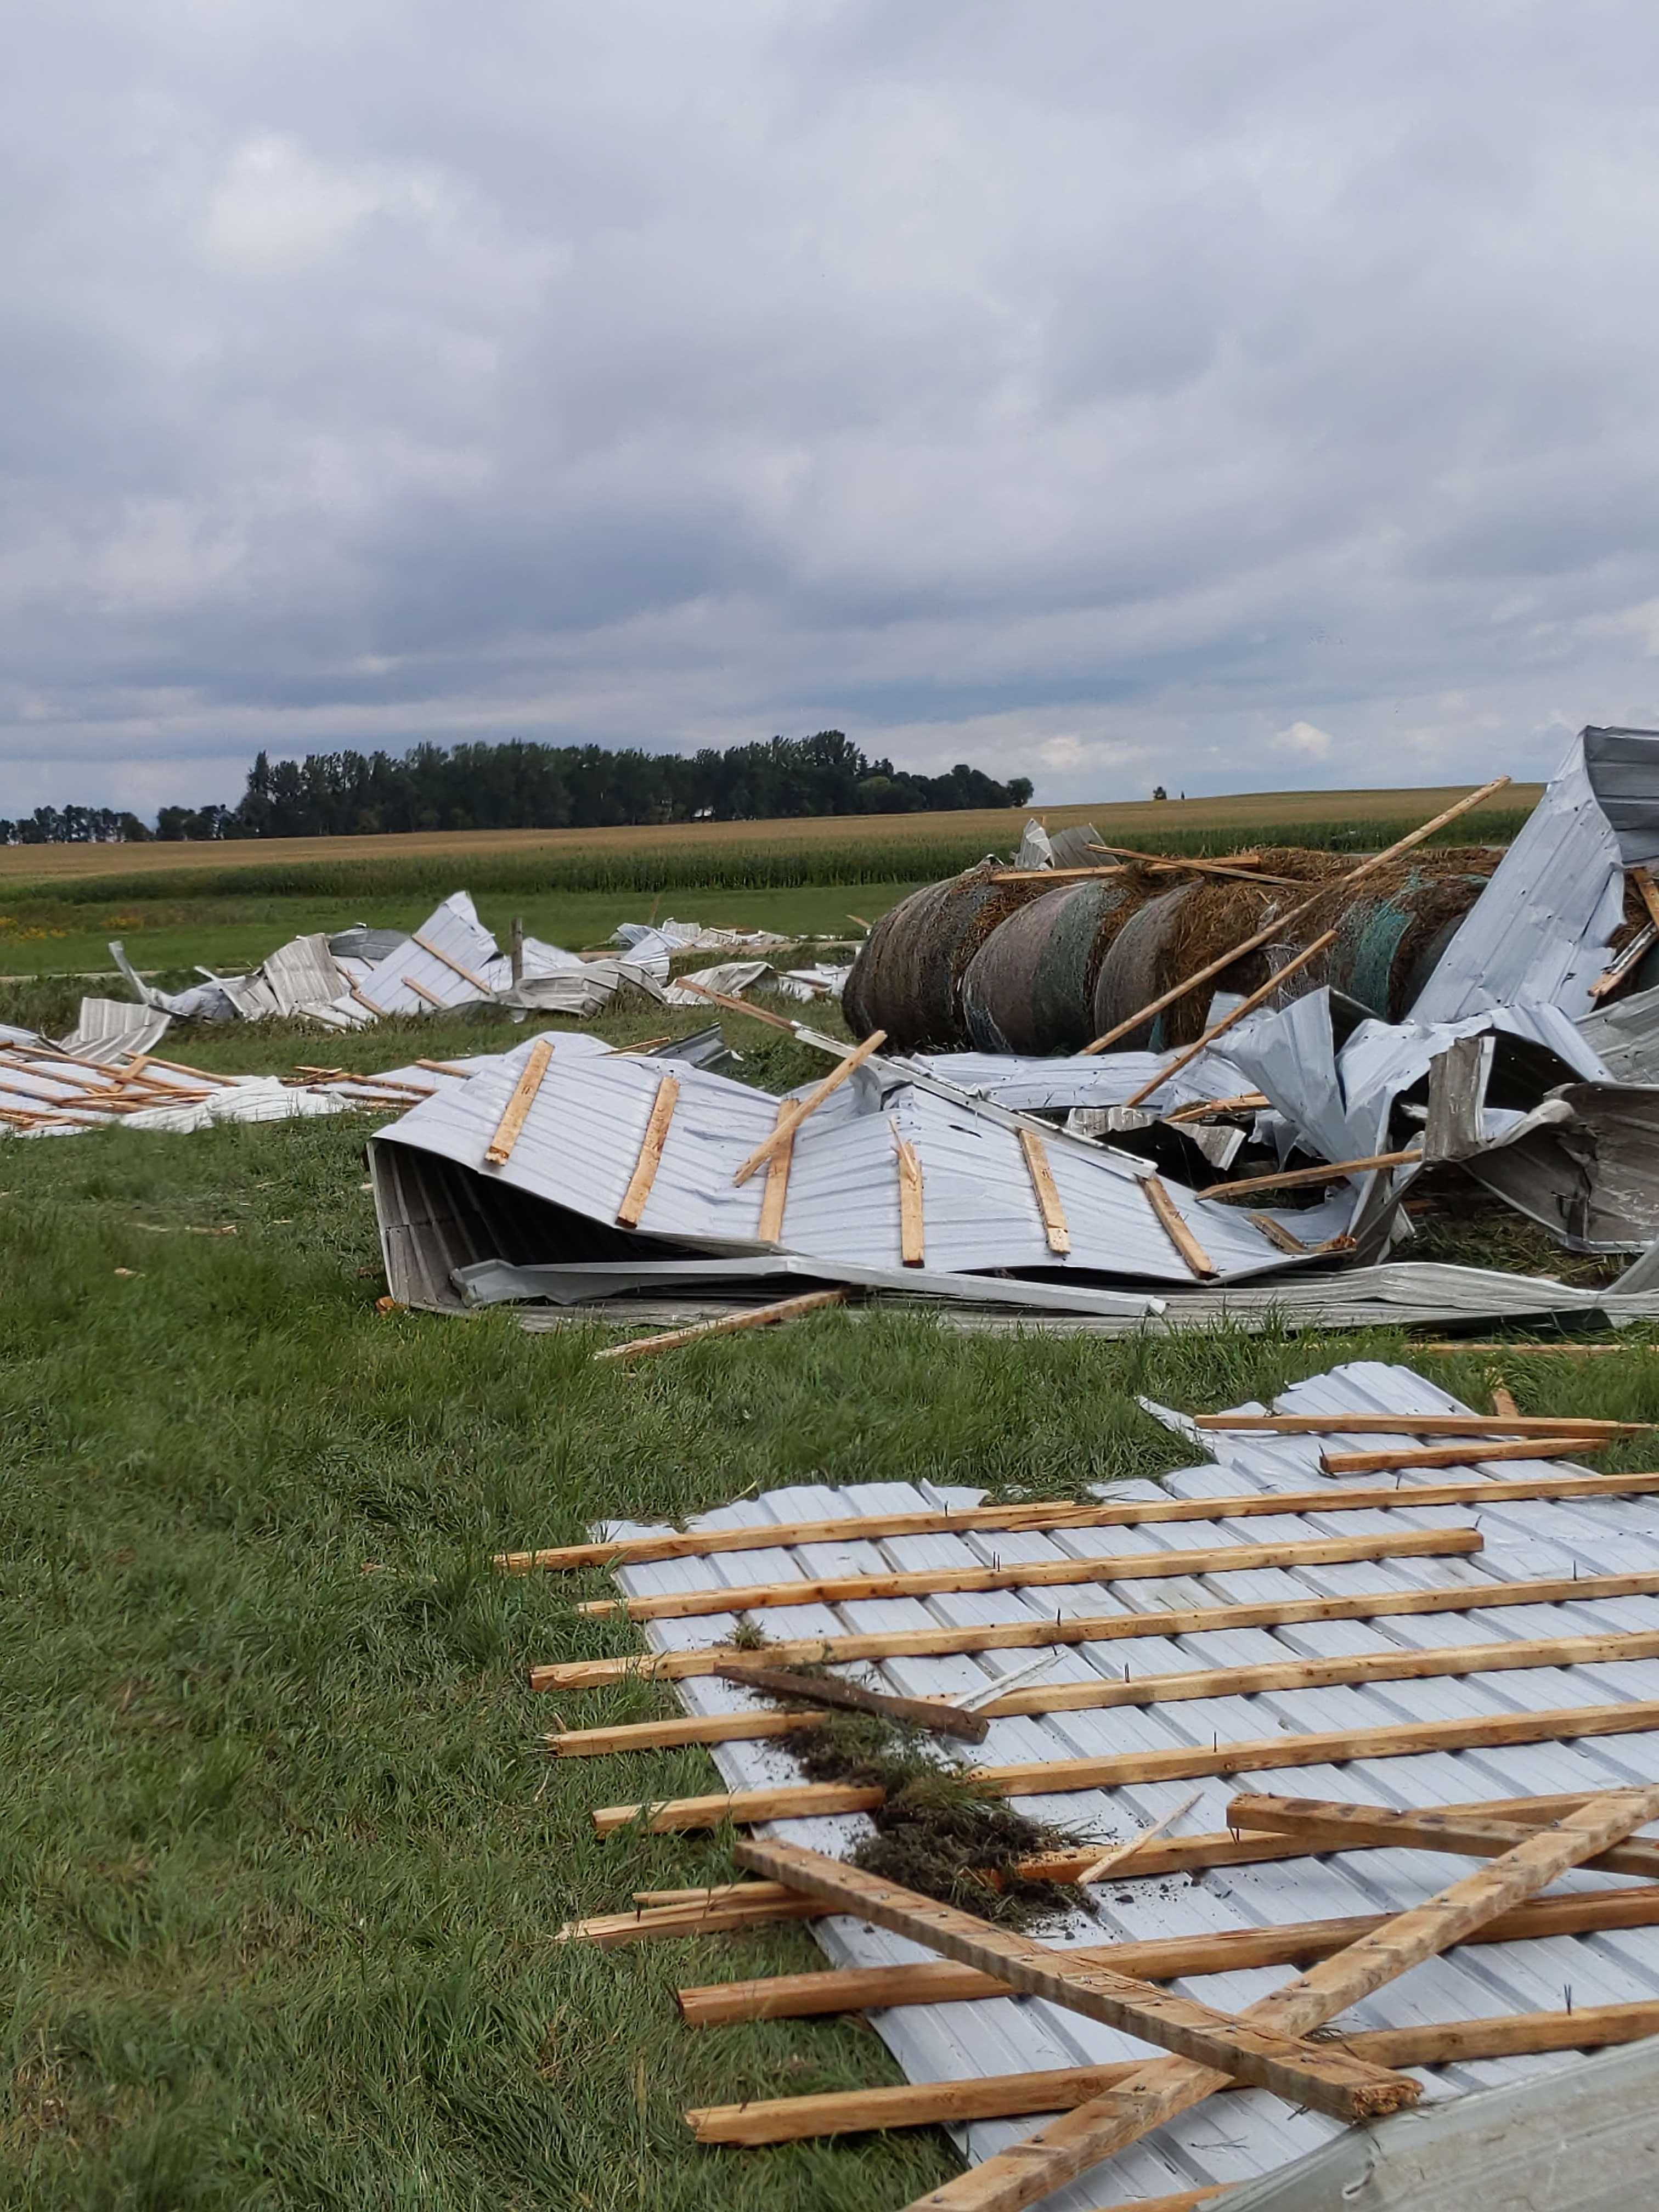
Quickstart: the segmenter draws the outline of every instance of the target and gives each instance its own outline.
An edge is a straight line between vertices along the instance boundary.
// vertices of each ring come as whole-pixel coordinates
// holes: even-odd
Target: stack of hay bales
[[[1285,958],[1333,927],[1337,941],[1286,987],[1292,995],[1328,982],[1386,1020],[1401,1020],[1501,855],[1481,849],[1416,852],[1349,891],[1334,882],[1354,865],[1349,855],[1279,848],[1258,855],[1259,876],[1197,874],[1182,881],[1133,864],[1101,868],[1097,878],[1046,887],[1040,876],[1010,878],[992,862],[914,894],[877,922],[855,964],[842,1000],[854,1035],[882,1027],[896,1049],[967,1048],[1027,1054],[1077,1051],[1306,899],[1323,882],[1334,887],[1307,915],[1286,925],[1285,938],[1243,957],[1118,1041],[1119,1048],[1167,1050],[1201,1034],[1214,991],[1246,994],[1261,986]]]

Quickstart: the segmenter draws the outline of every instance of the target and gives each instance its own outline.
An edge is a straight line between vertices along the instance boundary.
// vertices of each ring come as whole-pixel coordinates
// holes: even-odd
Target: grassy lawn
[[[1140,1389],[1198,1409],[1267,1393],[1358,1350],[1393,1357],[1400,1343],[1197,1336],[1172,1344],[965,1340],[913,1319],[830,1315],[626,1371],[591,1364],[592,1335],[525,1336],[507,1313],[463,1322],[375,1310],[382,1282],[362,1159],[363,1118],[165,1138],[112,1133],[0,1148],[0,1431],[8,1439],[0,1607],[9,1784],[3,1832],[9,2098],[0,2129],[0,2202],[37,2207],[674,2208],[674,2212],[856,2212],[904,2203],[955,2165],[941,2133],[730,2153],[696,2148],[679,2119],[684,2105],[891,2081],[883,2046],[860,2024],[817,2020],[695,2033],[677,2023],[672,1986],[811,1964],[818,1954],[796,1929],[595,1955],[549,1940],[568,1915],[618,1908],[632,1891],[726,1875],[720,1838],[591,1835],[593,1805],[710,1787],[714,1769],[698,1750],[549,1766],[536,1748],[556,1711],[524,1686],[527,1662],[629,1649],[627,1626],[576,1617],[569,1601],[604,1585],[496,1577],[486,1562],[501,1547],[572,1538],[604,1513],[667,1516],[779,1483],[927,1477],[1061,1495],[1085,1480],[1158,1472],[1186,1455],[1133,1404]],[[1527,1410],[1659,1416],[1659,1362],[1636,1350],[1613,1358],[1498,1362]],[[253,1068],[317,1056],[317,1042],[271,1026],[191,1040],[186,1056]],[[377,1036],[369,1062],[497,1045],[516,1032],[480,1016]],[[570,1717],[623,1719],[669,1709],[662,1692],[634,1683],[571,1703]],[[1478,1402],[1496,1363],[1479,1355],[1423,1364]],[[814,1063],[763,1041],[750,1072],[781,1085]]]

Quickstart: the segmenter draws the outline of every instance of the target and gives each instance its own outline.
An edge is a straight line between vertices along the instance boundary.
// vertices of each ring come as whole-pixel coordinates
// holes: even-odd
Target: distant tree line
[[[937,777],[896,769],[889,759],[870,759],[841,732],[830,732],[684,756],[525,743],[419,745],[401,757],[346,751],[273,762],[261,750],[249,772],[246,792],[237,806],[162,807],[152,830],[131,812],[76,806],[38,808],[27,820],[0,820],[0,844],[234,840],[416,831],[603,826],[1024,806],[1034,788],[1024,776],[1000,782],[963,763]]]

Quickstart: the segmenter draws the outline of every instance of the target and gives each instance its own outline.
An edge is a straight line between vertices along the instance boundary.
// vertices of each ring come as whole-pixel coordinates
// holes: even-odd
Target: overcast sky
[[[0,815],[45,802],[234,801],[251,754],[514,735],[677,750],[834,726],[905,765],[1030,774],[1043,799],[1455,780],[1547,773],[1583,721],[1659,722],[1658,11],[1650,5],[1410,0],[1384,10],[1289,0],[60,0],[18,19],[0,89]]]

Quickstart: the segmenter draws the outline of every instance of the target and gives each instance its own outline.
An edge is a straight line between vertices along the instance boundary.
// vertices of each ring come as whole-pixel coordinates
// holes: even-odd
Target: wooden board
[[[1498,1856],[1526,1838],[1528,1824],[1477,1808],[1467,1811],[1402,1811],[1336,1801],[1295,1799],[1261,1794],[1238,1796],[1228,1808],[1230,1824],[1245,1831],[1267,1829],[1285,1832],[1304,1843],[1311,1853],[1360,1847],[1423,1849],[1476,1857]],[[1600,1871],[1659,1878],[1659,1840],[1637,1838],[1619,1844],[1587,1864]]]
[[[732,1177],[734,1186],[741,1186],[796,1133],[803,1122],[885,1042],[885,1032],[878,1029],[845,1055],[805,1099],[793,1102],[787,1112],[780,1114],[773,1132],[743,1162]]]
[[[749,1841],[736,1845],[738,1863],[966,1964],[994,1971],[1017,1989],[1200,2062],[1217,2064],[1224,2074],[1341,2118],[1364,2118],[1399,2110],[1416,2101],[1421,2091],[1414,2081],[1328,2046],[1257,2034],[1255,2029],[1195,2001],[1097,1964],[1079,1965],[1073,1954],[1037,1942],[818,1852],[784,1843]]]
[[[487,999],[495,995],[492,987],[483,979],[419,932],[412,933],[411,941],[445,967],[466,981]]]
[[[757,1235],[763,1243],[776,1244],[781,1238],[793,1152],[793,1135],[790,1132],[769,1159]],[[780,1101],[777,1121],[781,1124],[788,1109],[788,1101]]]
[[[735,1314],[604,1348],[593,1354],[595,1362],[635,1360],[654,1356],[698,1340],[787,1322],[811,1311],[848,1301],[853,1293],[844,1287],[814,1291]]]
[[[532,1048],[485,1152],[485,1161],[495,1166],[504,1165],[509,1159],[550,1062],[553,1048],[551,1042],[541,1038]]]
[[[1062,1794],[1159,1781],[1183,1780],[1445,1751],[1642,1734],[1659,1729],[1659,1700],[1644,1700],[1340,1731],[1285,1734],[1206,1747],[1188,1746],[1066,1760],[1026,1762],[973,1769],[973,1780],[986,1794],[1004,1796]],[[605,1836],[642,1820],[650,1832],[660,1833],[758,1821],[870,1810],[883,1801],[883,1792],[842,1784],[810,1784],[597,1808],[592,1816],[596,1832]]]
[[[1140,1178],[1140,1188],[1161,1225],[1193,1275],[1200,1279],[1215,1276],[1215,1265],[1185,1221],[1160,1178],[1153,1174]]]
[[[702,2143],[756,2146],[845,2134],[1062,2112],[1121,2084],[1133,2072],[1134,2061],[1066,2068],[763,2100],[690,2110],[684,2115],[696,2140]],[[1386,2066],[1415,2068],[1521,2055],[1601,2048],[1659,2034],[1659,2002],[1638,2002],[1479,2018],[1352,2033],[1341,2037],[1341,2048]],[[1146,2199],[1124,2212],[1139,2212]]]
[[[1246,1627],[1270,1627],[1320,1620],[1376,1619],[1659,1594],[1659,1572],[1631,1575],[1542,1578],[1510,1583],[1485,1582],[1421,1589],[1399,1589],[1223,1605],[969,1625],[795,1639],[768,1645],[769,1662],[836,1664],[876,1658],[929,1656],[1099,1642],[1154,1634],[1169,1637]],[[632,1676],[675,1680],[715,1673],[722,1663],[742,1663],[745,1653],[738,1646],[714,1646],[683,1651],[551,1663],[530,1669],[532,1690],[573,1689],[603,1685]]]
[[[1484,1547],[1480,1531],[1471,1528],[1410,1530],[1394,1536],[1321,1537],[1275,1544],[1238,1545],[1089,1556],[983,1566],[965,1565],[656,1593],[627,1599],[585,1601],[574,1609],[598,1617],[620,1613],[633,1620],[737,1613],[807,1604],[836,1605],[866,1601],[957,1592],[1097,1584],[1398,1558],[1477,1554]]]
[[[1413,1910],[1401,1915],[1248,2008],[1241,2017],[1310,2034],[1381,1986],[1447,1948],[1641,1824],[1649,1805],[1659,1806],[1659,1790],[1597,1800]],[[1141,2065],[1125,2082],[1068,2112],[1009,2153],[994,2157],[916,2202],[932,2212],[1018,2212],[1206,2099],[1224,2077],[1180,2058]]]
[[[412,975],[405,975],[401,979],[404,986],[426,1002],[428,1006],[438,1011],[447,1011],[447,1006],[441,997]]]
[[[824,1970],[681,1988],[676,1993],[682,2018],[689,2026],[712,2027],[758,2020],[808,2017],[889,2008],[896,2005],[973,2002],[1013,1994],[1009,1984],[991,1973],[945,1961],[928,1960],[888,1966]],[[1282,1966],[1305,1966],[1382,1927],[1389,1916],[1378,1913],[1082,1947],[1073,1955],[1115,1962],[1127,1972],[1152,1981]],[[1659,1925],[1659,1884],[1534,1900],[1519,1905],[1463,1939],[1472,1943],[1496,1943]],[[1290,1846],[1285,1856],[1304,1855]]]
[[[926,1235],[921,1167],[914,1146],[896,1133],[894,1138],[899,1199],[901,1262],[907,1267],[920,1267],[926,1263]]]
[[[1351,1435],[1393,1435],[1435,1437],[1548,1437],[1597,1433],[1616,1436],[1642,1433],[1655,1425],[1583,1416],[1518,1416],[1506,1419],[1495,1414],[1428,1413],[1399,1414],[1378,1413],[1281,1414],[1218,1413],[1194,1416],[1194,1426],[1203,1431],[1298,1436]]]
[[[679,1094],[678,1080],[671,1074],[660,1078],[636,1161],[616,1218],[618,1227],[637,1228],[654,1182]]]
[[[1054,1181],[1045,1141],[1034,1131],[1023,1126],[1018,1131],[1018,1139],[1049,1251],[1057,1255],[1065,1256],[1070,1250],[1069,1227]]]
[[[1205,1186],[1196,1194],[1206,1199],[1237,1196],[1267,1189],[1305,1187],[1336,1181],[1346,1176],[1408,1165],[1423,1165],[1422,1154],[1414,1148],[1322,1165],[1250,1176]]]
[[[920,1534],[963,1534],[983,1530],[1029,1531],[1234,1518],[1315,1510],[1368,1510],[1395,1504],[1437,1504],[1546,1497],[1638,1495],[1659,1492],[1659,1471],[1625,1474],[1507,1478],[1358,1491],[1324,1487],[1293,1492],[1254,1492],[1218,1497],[1056,1500],[973,1507],[951,1511],[928,1510],[679,1532],[495,1555],[493,1564],[502,1571],[562,1571],[602,1565],[641,1564],[757,1548],[771,1549]]]
[[[1597,1431],[1573,1437],[1559,1435],[1547,1438],[1527,1437],[1506,1441],[1474,1438],[1437,1445],[1321,1454],[1322,1472],[1337,1477],[1397,1470],[1425,1469],[1517,1460],[1534,1461],[1574,1455],[1582,1457],[1606,1449],[1615,1440]]]
[[[1513,1670],[1636,1661],[1659,1657],[1659,1631],[1494,1642],[1419,1650],[1395,1645],[1378,1652],[1314,1660],[1289,1659],[1237,1667],[1156,1674],[1125,1680],[1104,1679],[1034,1686],[993,1700],[977,1710],[988,1719],[1063,1711],[1108,1710],[1293,1689],[1464,1676]],[[811,1713],[783,1711],[705,1716],[550,1733],[544,1739],[556,1754],[568,1757],[779,1737],[813,1724]]]

